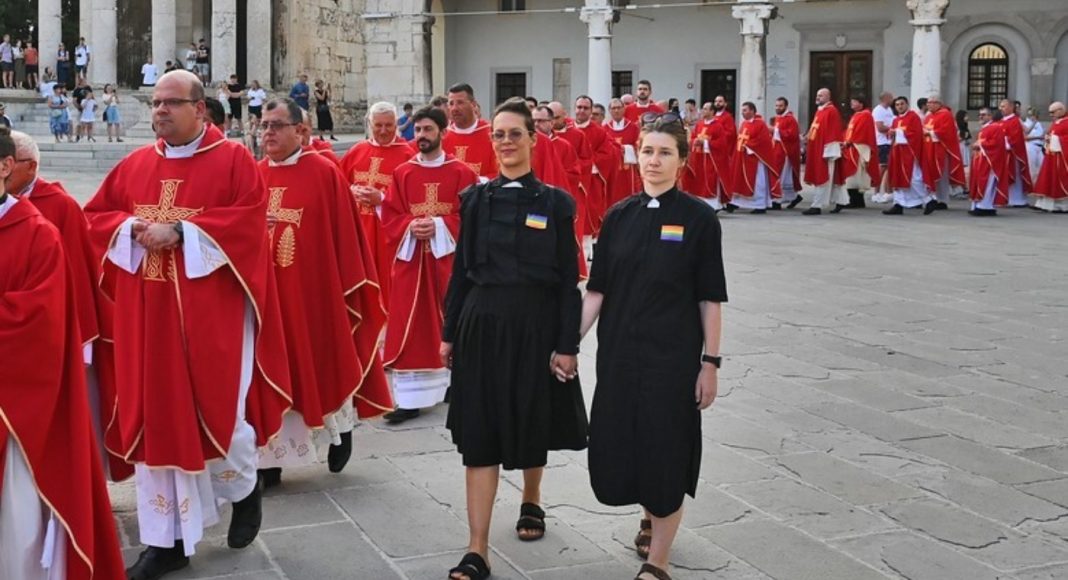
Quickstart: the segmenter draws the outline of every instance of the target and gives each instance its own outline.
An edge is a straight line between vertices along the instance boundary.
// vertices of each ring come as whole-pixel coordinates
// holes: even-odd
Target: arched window
[[[992,43],[985,43],[975,48],[970,54],[968,60],[968,80],[967,103],[968,109],[976,110],[985,107],[996,107],[1001,100],[1008,97],[1009,62],[1007,53],[1002,46]]]

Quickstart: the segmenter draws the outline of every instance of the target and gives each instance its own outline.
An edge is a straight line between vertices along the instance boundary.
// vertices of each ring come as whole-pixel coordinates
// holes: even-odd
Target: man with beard
[[[797,206],[804,198],[797,192],[801,184],[801,158],[799,125],[794,115],[789,109],[789,101],[784,97],[779,97],[776,101],[775,106],[776,116],[773,125],[774,129],[773,136],[782,192],[781,203],[786,203],[789,210]],[[780,203],[773,202],[772,209],[781,209]]]
[[[963,161],[961,157],[959,138],[956,121],[951,110],[942,103],[940,95],[933,94],[928,97],[927,106],[928,114],[924,121],[923,151],[921,164],[925,185],[928,192],[934,194],[936,202],[935,208],[941,210],[948,209],[948,202],[954,191],[967,186]],[[1025,166],[1025,173],[1030,171]]]
[[[497,174],[497,162],[490,137],[490,125],[478,116],[478,104],[475,98],[473,88],[464,82],[448,88],[448,114],[451,122],[444,136],[442,145],[444,152],[460,161],[465,163],[481,177],[487,180],[494,178]]]
[[[1064,103],[1058,101],[1051,104],[1049,108],[1050,115],[1053,120],[1047,134],[1046,151],[1040,171],[1034,187],[1035,208],[1056,213],[1068,212],[1068,117]]]
[[[687,192],[701,199],[717,211],[723,208],[724,204],[729,204],[731,191],[730,178],[729,136],[725,123],[721,123],[714,115],[712,103],[705,103],[702,109],[703,117],[695,126],[690,143],[690,151],[681,180],[682,188]]]
[[[615,141],[619,147],[620,152],[615,173],[610,181],[611,187],[606,203],[606,207],[611,208],[617,202],[642,190],[641,181],[637,166],[637,145],[640,133],[639,124],[627,120],[624,115],[624,105],[620,99],[611,99],[609,107],[611,118],[604,126],[609,137]]]
[[[728,155],[733,156],[736,149],[737,141],[738,129],[736,120],[733,116],[728,107],[727,101],[723,95],[719,95],[714,98],[713,105],[716,121],[722,124],[727,131],[728,139],[729,151]]]
[[[847,206],[848,196],[836,177],[836,166],[841,156],[842,127],[840,114],[832,101],[830,89],[822,88],[817,91],[816,102],[818,109],[811,123],[806,144],[805,183],[811,185],[815,190],[810,208],[804,211],[802,215],[820,215],[823,208],[832,208],[830,213],[838,213]]]
[[[1001,124],[1001,112],[984,107],[979,113],[981,129],[975,142],[972,146],[972,155],[969,192],[972,203],[969,214],[976,217],[991,217],[997,215],[996,207],[1008,205],[1009,195],[1008,190],[1011,177],[1009,159],[1012,153],[1006,149],[1006,139],[1005,132]]]
[[[771,205],[773,197],[781,197],[779,186],[779,177],[774,160],[774,150],[770,131],[752,102],[747,102],[742,105],[743,120],[732,164],[732,204],[738,207],[750,208],[753,214],[764,214]]]
[[[641,118],[647,113],[651,112],[656,113],[662,113],[666,110],[652,100],[652,87],[650,81],[642,79],[638,81],[636,93],[636,99],[628,105],[626,97],[631,95],[624,95],[622,99],[625,105],[625,116],[627,120],[633,123],[640,123]]]
[[[905,97],[898,97],[894,102],[898,115],[891,126],[893,144],[887,170],[888,174],[887,183],[893,194],[894,205],[882,213],[886,215],[902,215],[904,209],[925,206],[924,214],[928,215],[935,210],[935,203],[923,182],[923,175],[920,163],[922,154],[923,138],[923,125],[918,113],[910,109],[908,101]]]
[[[610,139],[601,125],[592,121],[593,101],[589,96],[581,95],[575,100],[574,128],[585,135],[593,154],[591,185],[588,198],[589,208],[588,225],[590,229],[586,230],[592,237],[597,237],[606,208],[606,199],[611,187],[611,181],[619,158],[620,152],[614,140]]]
[[[390,314],[385,335],[384,364],[392,373],[394,394],[398,407],[390,421],[399,422],[418,417],[420,409],[433,406],[443,401],[450,382],[450,372],[443,364],[439,353],[443,320],[444,297],[452,267],[459,227],[460,193],[479,181],[478,176],[469,166],[443,151],[441,134],[446,128],[446,116],[436,109],[425,107],[413,114],[418,155],[395,169],[382,210],[382,219],[388,248],[395,257],[390,302]],[[458,94],[450,91],[450,100]]]
[[[873,187],[878,187],[880,179],[875,125],[873,116],[859,97],[853,97],[850,102],[853,113],[846,130],[842,147],[842,157],[840,163],[840,172],[849,196],[848,208],[865,208],[864,193]]]

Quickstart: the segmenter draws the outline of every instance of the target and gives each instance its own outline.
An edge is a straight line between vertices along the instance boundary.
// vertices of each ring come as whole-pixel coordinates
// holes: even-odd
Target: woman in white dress
[[[1030,107],[1027,111],[1027,119],[1023,122],[1028,161],[1032,179],[1036,179],[1041,167],[1044,154],[1044,148],[1045,130],[1038,118],[1038,113],[1035,107]]]

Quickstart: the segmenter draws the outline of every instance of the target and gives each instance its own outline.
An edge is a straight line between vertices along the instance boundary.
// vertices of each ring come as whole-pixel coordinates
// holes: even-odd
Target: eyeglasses
[[[530,132],[518,129],[514,129],[507,132],[501,131],[494,131],[491,135],[492,142],[500,143],[506,141],[514,143],[519,142],[525,135],[529,135]]]
[[[642,126],[645,127],[651,126],[660,127],[676,123],[681,123],[681,117],[675,113],[669,112],[661,113],[649,112],[642,115],[641,120]]]
[[[278,131],[287,127],[300,125],[297,123],[289,123],[278,121],[264,121],[266,122],[261,122],[259,126],[261,130],[265,132],[270,131]]]
[[[157,109],[165,106],[168,108],[174,108],[187,103],[191,104],[199,101],[192,99],[180,99],[174,98],[172,99],[151,100],[151,104],[152,108]]]

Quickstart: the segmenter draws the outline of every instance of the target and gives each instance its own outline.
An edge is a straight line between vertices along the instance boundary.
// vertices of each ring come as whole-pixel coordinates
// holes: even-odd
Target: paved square
[[[1068,313],[1068,218],[1010,209],[997,219],[969,219],[958,201],[950,212],[885,218],[874,208],[809,219],[787,211],[761,216],[738,214],[722,217],[731,302],[726,306],[720,397],[704,418],[703,481],[696,500],[690,501],[673,557],[675,578],[751,580],[996,579],[1038,580],[1068,577],[1068,400],[1066,396]],[[286,471],[283,486],[266,494],[264,531],[254,545],[240,553],[225,548],[225,527],[212,529],[189,568],[173,578],[318,579],[441,578],[458,561],[466,541],[463,470],[445,431],[443,406],[397,429],[376,421],[360,424],[355,435],[357,455],[341,475],[329,475],[326,468]],[[583,453],[553,453],[543,487],[549,530],[543,542],[520,544],[512,530],[520,500],[518,472],[504,475],[492,535],[494,578],[564,579],[630,579],[640,565],[630,544],[637,527],[637,510],[601,507],[591,494]],[[129,558],[138,552],[132,487],[125,483],[112,488]],[[588,400],[595,384],[593,336],[583,343],[582,374]],[[96,185],[92,175],[72,184],[83,201]]]

